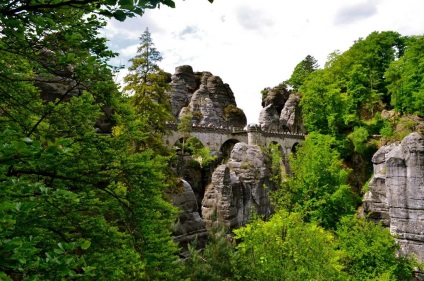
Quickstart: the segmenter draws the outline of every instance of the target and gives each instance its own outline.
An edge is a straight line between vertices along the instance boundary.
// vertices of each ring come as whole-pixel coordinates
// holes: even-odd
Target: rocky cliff
[[[289,91],[284,84],[283,84],[270,89],[264,89],[262,92],[263,96],[262,103],[263,108],[260,113],[259,120],[259,124],[262,130],[267,131],[280,131],[296,133],[305,133],[299,105],[300,99],[300,94]]]
[[[175,241],[179,243],[179,245],[183,247],[182,255],[187,255],[187,244],[197,239],[199,246],[204,245],[207,239],[207,232],[203,221],[200,216],[196,199],[195,195],[189,183],[183,180],[182,181],[183,189],[181,192],[177,192],[169,195],[174,206],[177,207],[180,211],[177,222],[176,221],[175,229],[173,233]]]
[[[399,145],[388,145],[379,149],[372,159],[374,166],[374,176],[369,184],[369,191],[365,194],[364,201],[364,210],[374,221],[382,221],[383,225],[390,227],[391,233],[396,236],[402,251],[406,253],[413,253],[420,261],[424,262],[424,139],[419,133],[412,133],[405,138]]]
[[[178,118],[185,114],[189,114],[193,116],[193,123],[197,125],[216,127],[245,127],[247,123],[246,117],[243,111],[237,107],[234,95],[229,85],[223,82],[221,78],[213,75],[209,72],[194,72],[191,66],[186,65],[177,67],[176,66],[175,73],[172,75],[170,84],[171,88],[168,93],[171,99],[173,115]]]
[[[219,222],[231,229],[240,227],[246,224],[250,220],[251,210],[266,217],[270,215],[271,211],[270,201],[267,192],[267,188],[272,189],[273,186],[270,180],[269,158],[263,153],[259,146],[242,143],[236,143],[232,151],[228,162],[217,167],[212,176],[212,181],[206,189],[202,204],[202,217],[208,229],[215,223]]]

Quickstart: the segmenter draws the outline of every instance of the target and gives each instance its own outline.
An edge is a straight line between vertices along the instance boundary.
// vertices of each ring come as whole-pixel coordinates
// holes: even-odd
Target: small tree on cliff
[[[191,132],[192,128],[192,122],[193,116],[188,114],[182,116],[181,117],[178,124],[178,130],[179,132],[182,136],[182,155],[184,155],[185,145],[186,140],[190,137]]]

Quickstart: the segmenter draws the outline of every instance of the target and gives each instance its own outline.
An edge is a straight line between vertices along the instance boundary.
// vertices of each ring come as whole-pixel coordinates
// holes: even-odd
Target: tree
[[[389,230],[382,227],[371,222],[351,216],[343,217],[337,230],[338,242],[338,247],[343,253],[343,257],[341,260],[344,266],[343,270],[351,277],[347,280],[411,280],[413,269],[416,265],[414,260],[399,253],[399,246],[390,234]]]
[[[122,21],[129,17],[133,17],[136,15],[142,16],[145,9],[150,9],[158,7],[162,4],[174,8],[175,6],[175,2],[171,0],[159,0],[133,1],[107,0],[60,0],[53,3],[50,1],[11,1],[0,4],[0,15],[5,17],[1,20],[8,19],[15,19],[22,21],[29,19],[33,15],[40,15],[47,18],[52,15],[48,12],[52,10],[68,9],[70,8],[83,10],[88,14],[93,13],[108,17],[112,17],[118,20]],[[214,0],[207,0],[212,4]]]
[[[209,232],[209,240],[204,249],[196,249],[196,245],[194,244],[189,245],[190,256],[186,263],[185,273],[184,275],[188,277],[193,281],[211,280],[212,281],[233,280],[233,270],[231,262],[230,262],[235,252],[235,246],[228,234],[226,229],[222,226],[214,225]]]
[[[0,278],[7,280],[55,280],[79,278],[101,280],[178,280],[180,268],[177,255],[178,248],[172,239],[170,229],[176,215],[175,210],[166,198],[164,191],[167,187],[168,158],[159,155],[149,146],[135,148],[134,143],[148,143],[150,123],[137,115],[113,82],[111,69],[106,63],[114,54],[107,49],[104,38],[98,37],[98,30],[106,23],[100,16],[109,6],[102,6],[102,2],[72,1],[14,1],[0,4],[0,63],[3,68],[0,78],[0,136],[2,143],[0,152]],[[94,133],[100,117],[114,127],[112,136]]]
[[[178,127],[178,131],[182,136],[183,143],[182,144],[182,156],[184,156],[185,144],[187,140],[190,136],[192,129],[192,122],[193,116],[189,114],[184,114],[179,120]]]
[[[293,173],[293,177],[288,179],[288,183],[283,183],[282,188],[278,191],[285,200],[280,208],[301,213],[305,215],[305,220],[314,222],[322,226],[327,229],[335,229],[338,222],[344,215],[354,213],[356,205],[357,199],[346,183],[349,171],[343,167],[339,153],[333,147],[337,145],[336,140],[330,136],[311,133],[302,144],[299,145],[295,155],[290,157],[290,166]]]
[[[367,147],[366,145],[367,141],[369,135],[367,129],[363,127],[355,127],[353,132],[352,133],[348,135],[348,137],[352,142],[354,145],[354,151],[360,153],[364,153]]]
[[[424,48],[424,36],[414,36],[409,38],[408,38],[404,55],[398,60],[393,62],[387,70],[385,74],[389,83],[387,87],[391,95],[391,104],[396,111],[406,114],[417,114],[424,117],[424,72],[422,66],[424,62],[423,50]]]
[[[368,121],[374,118],[376,113],[389,103],[389,97],[386,87],[385,71],[394,60],[403,56],[405,38],[395,32],[373,32],[364,39],[360,38],[344,53],[335,52],[330,55],[324,69],[312,72],[302,84],[299,89],[303,96],[301,103],[303,115],[306,127],[309,131],[316,131],[322,133],[335,135],[344,134],[356,126],[362,126],[361,121]]]
[[[334,250],[334,238],[331,233],[312,223],[304,223],[300,215],[295,213],[290,214],[284,211],[280,211],[272,216],[268,222],[256,220],[240,229],[234,230],[235,239],[239,241],[236,252],[232,260],[236,280],[345,280],[340,271],[341,267],[338,260],[339,253]]]
[[[307,55],[301,62],[297,64],[289,80],[286,81],[287,84],[291,86],[293,90],[297,92],[307,78],[313,71],[317,70],[319,66],[317,61],[313,56]]]
[[[299,90],[302,94],[302,98],[300,104],[302,111],[302,116],[306,127],[309,132],[316,132],[324,134],[338,135],[346,127],[344,119],[347,106],[346,99],[347,99],[346,94],[342,93],[337,81],[334,81],[334,76],[332,72],[326,69],[315,71],[309,75],[309,77],[300,88]]]
[[[156,146],[159,150],[163,142],[161,137],[168,132],[167,123],[174,121],[172,114],[170,100],[166,91],[169,87],[166,73],[156,64],[162,60],[160,53],[155,49],[148,27],[140,37],[140,44],[136,56],[130,60],[131,64],[128,75],[123,79],[126,83],[124,90],[129,92],[130,98],[130,103],[133,105],[138,116],[147,127],[142,130],[150,134],[144,143],[138,145],[151,147]]]

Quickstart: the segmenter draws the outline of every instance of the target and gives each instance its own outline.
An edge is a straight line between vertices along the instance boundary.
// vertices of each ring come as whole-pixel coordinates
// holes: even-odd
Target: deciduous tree
[[[288,183],[283,183],[282,188],[279,192],[286,198],[285,205],[279,206],[285,209],[303,213],[306,221],[313,221],[327,229],[334,229],[343,215],[354,213],[356,205],[357,199],[346,183],[349,170],[343,167],[339,154],[334,148],[337,144],[335,139],[330,136],[311,133],[307,138],[298,148],[295,155],[290,158],[290,165],[294,176],[288,180]]]
[[[233,257],[233,266],[237,280],[334,280],[345,280],[340,271],[341,267],[338,261],[338,252],[334,250],[334,238],[331,234],[315,224],[311,223],[304,223],[300,215],[295,213],[290,214],[285,211],[280,211],[272,216],[268,222],[264,222],[260,220],[255,220],[244,227],[234,231],[236,240],[240,240],[237,246],[237,251]]]
[[[411,280],[413,268],[417,264],[413,259],[404,256],[398,252],[399,246],[395,241],[394,237],[391,236],[389,230],[382,227],[371,222],[351,216],[343,217],[337,230],[338,242],[338,247],[343,253],[343,257],[341,260],[344,266],[343,270],[350,276],[347,280]]]

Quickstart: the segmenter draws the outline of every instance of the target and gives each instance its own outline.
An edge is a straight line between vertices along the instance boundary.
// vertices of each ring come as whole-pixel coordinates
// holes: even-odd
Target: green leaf
[[[22,140],[26,143],[31,143],[34,141],[28,137],[26,137]]]
[[[172,8],[175,8],[175,2],[171,0],[166,0],[162,3]]]
[[[84,272],[88,273],[95,270],[97,268],[92,266],[86,266],[88,267],[83,267],[81,268],[85,271]]]
[[[0,272],[0,280],[8,281],[12,281],[13,280],[4,273],[5,272]]]
[[[113,17],[117,20],[120,21],[124,21],[126,18],[126,14],[125,12],[121,10],[117,10],[117,11],[113,13]]]
[[[90,247],[91,243],[89,240],[86,240],[82,243],[81,248],[81,249],[86,250]]]
[[[73,53],[68,53],[66,59],[67,62],[71,62],[75,60],[75,54]]]
[[[63,250],[59,249],[55,248],[57,249],[54,249],[54,252],[57,254],[62,254],[65,252]]]
[[[119,4],[120,6],[133,5],[133,0],[119,0]]]
[[[65,249],[63,244],[62,243],[58,243],[59,248],[64,251]]]

